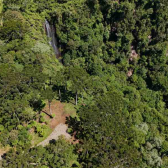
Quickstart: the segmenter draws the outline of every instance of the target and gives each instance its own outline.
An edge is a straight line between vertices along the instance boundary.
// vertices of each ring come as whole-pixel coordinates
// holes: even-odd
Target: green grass
[[[47,127],[45,130],[45,135],[43,137],[39,137],[39,135],[38,134],[34,132],[30,135],[32,135],[32,145],[34,146],[38,144],[44,140],[52,133],[52,129],[48,126]]]
[[[70,116],[74,118],[75,116],[76,118],[76,110],[75,105],[74,105],[70,103],[64,103],[64,112],[65,114],[69,114]]]
[[[34,146],[38,144],[47,138],[52,132],[53,131],[48,124],[45,125],[47,126],[44,133],[44,136],[42,137],[39,136],[38,133],[33,132],[31,135],[32,135],[32,145]],[[50,120],[48,117],[47,119],[45,118],[46,114],[44,113],[42,113],[42,114],[45,119],[45,123],[49,123],[50,121]]]
[[[47,138],[52,132],[52,130],[49,126],[48,124],[47,126],[47,127],[45,131],[45,135],[43,137],[39,137],[39,135],[37,133],[33,132],[32,135],[32,145],[34,146],[38,144]],[[76,106],[74,104],[70,103],[63,103],[64,107],[64,114],[70,115],[72,118],[76,117],[78,118],[76,111]],[[50,122],[50,119],[48,119],[48,123]]]

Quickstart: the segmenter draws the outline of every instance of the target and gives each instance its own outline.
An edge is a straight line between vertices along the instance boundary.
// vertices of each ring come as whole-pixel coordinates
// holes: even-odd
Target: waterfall
[[[61,56],[60,55],[59,49],[58,49],[56,36],[54,26],[49,24],[49,23],[46,19],[45,21],[45,26],[47,35],[50,39],[49,43],[52,47],[57,57]]]

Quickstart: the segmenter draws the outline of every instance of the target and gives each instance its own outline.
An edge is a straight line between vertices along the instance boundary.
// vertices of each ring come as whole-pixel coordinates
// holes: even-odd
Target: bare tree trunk
[[[59,88],[59,96],[61,102],[61,92]]]
[[[51,103],[52,102],[48,101],[49,105],[49,112],[52,117]]]
[[[76,91],[76,106],[78,102],[78,93]]]
[[[83,102],[83,93],[82,95],[82,104]]]

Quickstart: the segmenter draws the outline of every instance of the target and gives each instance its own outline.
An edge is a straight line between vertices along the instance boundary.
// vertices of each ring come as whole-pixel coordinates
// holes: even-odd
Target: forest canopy
[[[0,167],[9,168],[68,168],[72,167],[85,168],[162,168],[168,167],[168,0],[39,0],[0,0],[0,146],[11,149],[2,156]],[[53,100],[74,104],[77,116],[68,118],[69,130],[80,143],[74,144],[69,142],[63,138],[50,143],[46,147],[38,146],[32,146],[32,139],[31,130],[35,131],[36,136],[43,137],[47,130],[44,124],[42,111],[46,105],[50,107]],[[59,54],[55,54],[54,49],[59,50]],[[51,109],[48,116],[53,117]]]

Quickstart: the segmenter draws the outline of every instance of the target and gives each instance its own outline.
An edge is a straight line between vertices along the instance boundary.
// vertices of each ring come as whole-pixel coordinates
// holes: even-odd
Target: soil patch
[[[5,147],[7,148],[0,148],[0,156],[0,160],[2,160],[2,157],[1,156],[2,156],[7,152],[9,151],[10,147]]]
[[[50,122],[49,123],[50,128],[54,130],[56,126],[62,123],[63,124],[65,124],[66,120],[66,117],[69,117],[69,114],[66,114],[64,111],[64,104],[58,101],[53,101],[51,104],[51,108],[52,114],[54,117],[52,119],[48,116],[46,114],[46,120]],[[49,108],[48,104],[47,104],[44,109],[43,111],[48,114],[49,114]]]
[[[63,136],[67,139],[71,139],[71,136],[66,132],[68,128],[67,125],[60,123],[62,124],[57,125],[53,132],[48,136],[45,140],[38,144],[38,146],[41,145],[44,147],[45,146],[48,144],[49,144],[49,142],[53,140],[56,140],[60,137],[58,136]]]
[[[51,134],[43,141],[38,144],[39,145],[46,146],[50,141],[55,139],[55,140],[59,139],[57,138],[62,135],[72,143],[75,144],[79,142],[77,141],[76,141],[74,137],[67,133],[68,125],[66,123],[66,118],[67,118],[71,115],[75,115],[76,113],[73,108],[69,104],[58,102],[60,101],[53,101],[50,106],[51,108],[52,115],[55,116],[51,119],[47,114],[45,117],[46,120],[49,121],[49,125],[52,130],[53,130]],[[47,103],[43,111],[48,114],[50,114],[49,111],[49,107]]]

